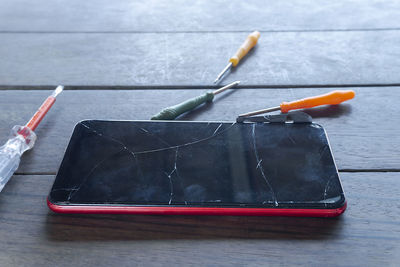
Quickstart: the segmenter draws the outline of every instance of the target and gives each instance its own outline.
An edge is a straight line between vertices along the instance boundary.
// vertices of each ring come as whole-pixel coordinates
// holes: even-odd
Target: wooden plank
[[[311,266],[396,266],[400,259],[400,207],[397,202],[400,191],[398,173],[342,173],[342,180],[348,201],[348,210],[338,219],[308,218],[252,217],[140,216],[116,215],[63,215],[52,213],[46,206],[45,199],[54,178],[53,176],[15,176],[0,195],[0,258],[3,266],[78,266],[82,265],[115,266],[128,266],[134,263],[141,266],[156,265],[190,264],[201,265],[266,265],[290,265],[299,264]]]
[[[322,0],[304,1],[297,0],[285,1],[264,1],[260,0],[244,1],[196,1],[189,4],[183,0],[165,1],[153,0],[144,2],[138,1],[108,1],[104,0],[88,1],[46,1],[10,0],[0,2],[0,31],[112,31],[228,31],[249,31],[254,29],[265,30],[295,30],[358,29],[385,28],[400,27],[398,20],[400,5],[398,1],[361,1],[351,0],[336,2],[328,2]]]
[[[153,86],[211,86],[216,76],[226,64],[229,58],[248,34],[246,33],[177,33],[69,34],[2,34],[0,38],[0,57],[2,61],[0,68],[0,88],[15,85],[55,85],[60,84],[69,85],[141,86],[145,88]],[[258,45],[223,82],[241,80],[244,86],[304,86],[394,84],[400,84],[400,50],[396,49],[400,39],[400,31],[360,32],[295,32],[263,33]]]
[[[396,134],[399,130],[397,115],[399,111],[397,104],[400,99],[400,91],[398,87],[387,87],[385,88],[366,88],[356,89],[357,94],[355,99],[337,107],[321,107],[309,111],[316,122],[324,126],[327,131],[335,158],[339,169],[400,169],[400,136]],[[88,119],[145,120],[165,107],[173,105],[204,92],[204,90],[143,90],[121,91],[106,90],[102,91],[67,91],[61,94],[54,106],[37,130],[38,139],[35,148],[24,155],[18,173],[55,173],[61,161],[74,126],[79,120]],[[283,101],[288,101],[328,92],[335,89],[321,88],[306,89],[242,89],[232,90],[216,97],[214,103],[203,106],[181,118],[185,120],[212,121],[234,121],[237,115],[249,111],[275,106]],[[51,91],[0,91],[0,144],[4,143],[11,128],[14,124],[25,124]]]

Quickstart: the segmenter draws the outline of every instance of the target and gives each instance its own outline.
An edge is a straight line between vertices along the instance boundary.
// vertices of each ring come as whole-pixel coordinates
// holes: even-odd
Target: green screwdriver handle
[[[214,93],[210,91],[203,94],[199,96],[192,98],[181,103],[164,109],[157,114],[152,117],[151,120],[172,120],[184,113],[191,110],[200,105],[206,102],[210,102],[212,101],[214,97]]]

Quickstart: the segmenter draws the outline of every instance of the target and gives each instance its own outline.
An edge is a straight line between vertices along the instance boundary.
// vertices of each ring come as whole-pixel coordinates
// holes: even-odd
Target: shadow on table
[[[308,114],[313,118],[339,118],[339,117],[351,114],[352,110],[352,106],[349,104],[341,104],[339,105],[329,105],[312,108],[303,110],[304,112]]]
[[[326,240],[335,238],[340,235],[343,224],[343,218],[306,218],[284,217],[258,217],[236,216],[163,216],[141,215],[93,215],[61,214],[48,213],[46,224],[47,239],[60,241],[137,240],[167,240],[186,239],[190,240],[221,239],[233,238],[240,239],[294,240]]]

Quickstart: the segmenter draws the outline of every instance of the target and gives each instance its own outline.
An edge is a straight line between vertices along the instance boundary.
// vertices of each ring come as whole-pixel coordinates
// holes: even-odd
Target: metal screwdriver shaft
[[[239,117],[246,117],[253,116],[266,113],[276,111],[278,111],[282,109],[278,106],[276,107],[275,107],[259,110],[251,112],[246,113],[244,114],[240,114]]]
[[[218,83],[218,82],[222,77],[232,66],[232,62],[228,63],[226,67],[219,73],[217,77],[214,81],[214,83]]]
[[[224,75],[232,66],[236,67],[242,58],[256,45],[258,40],[261,34],[257,31],[255,31],[249,35],[241,46],[237,51],[234,56],[231,57],[228,64],[219,74],[214,82],[215,83],[219,82]]]
[[[151,120],[172,120],[184,113],[189,111],[206,102],[210,102],[213,100],[214,96],[226,90],[234,87],[238,85],[241,81],[236,81],[234,82],[214,91],[207,92],[201,95],[187,100],[183,102],[173,106],[165,108],[157,114],[152,117]]]
[[[214,96],[218,94],[223,92],[224,91],[232,88],[240,84],[240,81],[236,81],[234,82],[222,87],[221,88],[216,90],[212,92]]]

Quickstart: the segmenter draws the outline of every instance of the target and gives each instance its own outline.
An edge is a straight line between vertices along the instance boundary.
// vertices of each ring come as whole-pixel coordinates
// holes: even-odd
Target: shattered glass
[[[105,121],[89,120],[78,123],[72,136],[49,197],[50,201],[62,205],[90,204],[111,205],[147,205],[229,207],[292,208],[337,208],[342,206],[345,200],[337,171],[324,129],[319,125],[312,123],[239,123],[157,121]]]

